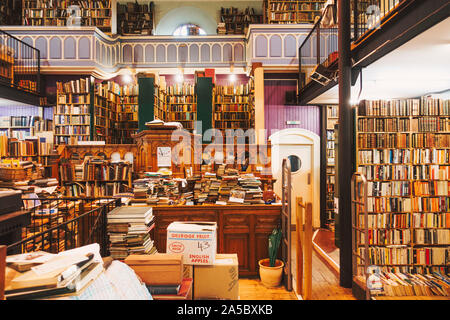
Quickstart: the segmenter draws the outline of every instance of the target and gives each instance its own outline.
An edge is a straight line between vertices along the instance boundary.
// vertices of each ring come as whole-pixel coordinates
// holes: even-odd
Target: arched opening
[[[201,35],[206,35],[206,33],[204,29],[199,26],[195,24],[189,23],[185,24],[183,24],[176,28],[174,32],[173,33],[174,36],[182,36]]]

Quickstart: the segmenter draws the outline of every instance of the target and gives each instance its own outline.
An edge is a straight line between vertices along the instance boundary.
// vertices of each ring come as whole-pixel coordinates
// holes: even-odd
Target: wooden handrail
[[[4,300],[5,299],[4,294],[5,285],[6,265],[6,246],[2,245],[0,245],[0,300]]]
[[[312,234],[313,236],[312,227],[312,203],[308,203],[304,204],[302,197],[296,197],[296,218],[297,226],[296,230],[297,238],[297,292],[302,295],[304,300],[310,300],[312,291]]]

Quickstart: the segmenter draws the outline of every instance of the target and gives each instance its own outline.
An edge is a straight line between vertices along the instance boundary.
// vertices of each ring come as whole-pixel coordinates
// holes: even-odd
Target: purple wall
[[[300,128],[309,130],[320,136],[320,111],[318,106],[299,106],[285,105],[285,95],[287,91],[297,91],[297,82],[294,80],[269,80],[264,80],[265,118],[265,125],[268,135],[275,131],[290,128]],[[294,125],[290,125],[286,124],[286,121],[298,121],[301,123]]]

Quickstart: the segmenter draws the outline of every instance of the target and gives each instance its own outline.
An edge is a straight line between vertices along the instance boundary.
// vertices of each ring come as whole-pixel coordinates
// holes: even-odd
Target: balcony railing
[[[322,16],[316,23],[299,48],[299,72],[306,73],[305,81],[300,82],[300,90],[310,81],[314,80],[324,85],[337,76],[338,44],[338,26],[335,22],[337,19],[337,8],[334,4],[331,14]],[[351,0],[351,36],[352,44],[356,45],[371,34],[371,32],[379,28],[396,10],[401,5],[414,0]]]
[[[0,31],[0,84],[12,87],[36,94],[40,94],[40,51],[21,40],[1,30]]]
[[[97,242],[100,246],[100,252],[102,256],[108,255],[108,238],[106,230],[106,216],[108,212],[120,205],[120,199],[70,198],[61,198],[47,199],[24,199],[27,204],[32,206],[31,213],[31,224],[22,229],[22,240],[8,246],[8,252],[22,253],[42,250],[48,252],[55,253]]]

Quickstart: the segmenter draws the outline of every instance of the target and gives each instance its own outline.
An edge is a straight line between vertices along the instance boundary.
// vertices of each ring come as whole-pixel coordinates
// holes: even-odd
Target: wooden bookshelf
[[[125,85],[122,91],[121,102],[119,106],[118,115],[118,127],[120,140],[119,144],[132,144],[133,142],[132,135],[138,132],[138,103],[139,89],[138,85]]]
[[[197,98],[195,90],[195,86],[185,82],[181,84],[177,83],[166,87],[166,108],[167,112],[166,117],[166,121],[171,122],[180,122],[183,126],[184,129],[191,131],[194,129],[194,123],[197,119]]]
[[[19,25],[21,24],[21,20],[20,15],[21,15],[20,4],[18,1],[14,0],[2,0],[0,3],[0,25],[6,26],[7,25]]]
[[[122,35],[134,35],[138,34],[147,35],[152,35],[155,26],[154,19],[154,3],[152,2],[144,3],[140,4],[136,2],[128,2],[124,4],[117,3],[118,33]]]
[[[213,90],[213,127],[217,129],[241,129],[246,130],[254,127],[254,104],[253,81],[250,79],[249,83],[238,85],[215,86]]]
[[[124,161],[114,162],[96,157],[87,157],[81,163],[73,162],[69,160],[64,161],[60,166],[59,173],[59,179],[62,186],[64,186],[66,196],[73,197],[78,197],[82,195],[89,197],[100,197],[113,196],[117,194],[130,191],[132,184],[132,164]]]
[[[167,106],[167,94],[165,90],[165,86],[159,86],[153,83],[154,87],[154,118],[159,120],[166,121],[168,117]]]
[[[220,34],[245,34],[250,24],[258,24],[263,23],[263,15],[256,13],[254,8],[247,7],[244,11],[239,11],[238,8],[233,7],[227,8],[222,7],[220,14],[220,23],[218,24],[217,33]]]
[[[55,108],[53,117],[55,144],[77,144],[78,141],[89,141],[91,136],[91,102],[93,98],[91,93],[92,89],[92,84],[89,78],[62,83],[57,81],[57,104]]]
[[[326,121],[327,124],[326,129],[326,157],[327,161],[326,166],[326,204],[325,209],[326,213],[327,221],[326,223],[329,229],[334,230],[335,228],[335,195],[336,173],[336,147],[335,149],[336,138],[335,125],[338,121],[338,105],[330,105],[326,107],[327,116]]]
[[[94,26],[105,32],[111,32],[111,19],[112,13],[111,4],[111,0],[92,0],[88,1],[84,0],[22,0],[22,24],[28,26],[67,26],[67,21],[71,15],[69,10],[71,6],[78,6],[80,10],[81,26]]]
[[[322,13],[322,9],[326,1],[314,1],[292,0],[283,1],[277,0],[266,0],[263,2],[264,10],[264,18],[266,23],[271,24],[286,24],[309,23],[315,23]]]
[[[368,226],[365,226],[362,217],[356,222],[358,227],[369,229],[369,265],[376,265],[391,272],[426,274],[432,272],[448,274],[449,270],[448,258],[450,241],[450,101],[425,97],[418,99],[379,101],[362,101],[357,108],[356,121],[356,155],[358,171],[366,176],[368,183]],[[360,238],[357,250],[361,255],[365,252]],[[360,274],[363,265],[358,264]]]

